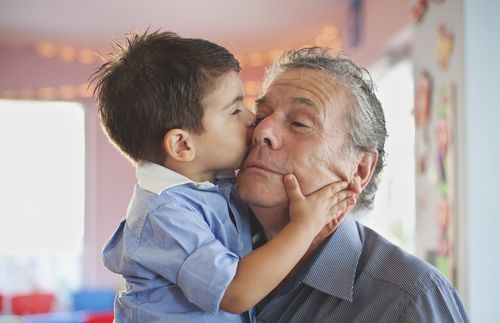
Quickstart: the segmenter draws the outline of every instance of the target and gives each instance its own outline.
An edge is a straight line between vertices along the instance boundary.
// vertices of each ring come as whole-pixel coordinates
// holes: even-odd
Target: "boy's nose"
[[[245,109],[245,112],[246,124],[248,127],[252,127],[254,125],[255,121],[255,114],[251,111],[247,109]]]

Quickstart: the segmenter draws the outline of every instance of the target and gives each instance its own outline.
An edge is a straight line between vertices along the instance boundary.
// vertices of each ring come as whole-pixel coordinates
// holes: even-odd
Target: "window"
[[[81,283],[81,261],[83,242],[84,214],[84,170],[85,153],[84,130],[84,112],[81,104],[65,102],[9,101],[0,99],[0,145],[2,152],[0,175],[1,180],[0,191],[2,198],[0,205],[0,290],[4,294],[42,290],[52,291],[59,295],[79,287]]]
[[[412,63],[406,59],[388,67],[384,67],[379,73],[373,73],[374,81],[376,88],[376,93],[384,109],[386,120],[386,124],[389,136],[386,142],[387,161],[381,177],[379,189],[376,195],[374,209],[361,217],[361,222],[373,228],[392,242],[410,252],[414,253],[415,221],[415,178],[414,145],[415,130],[413,117],[414,95],[412,69]]]

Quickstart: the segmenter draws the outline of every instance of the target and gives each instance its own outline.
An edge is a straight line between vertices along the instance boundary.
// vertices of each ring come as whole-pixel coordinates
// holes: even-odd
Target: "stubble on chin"
[[[238,174],[237,185],[239,193],[241,199],[252,207],[265,208],[270,208],[279,206],[288,205],[288,199],[282,179],[282,177],[275,176],[277,177],[270,178],[256,174],[242,172]]]

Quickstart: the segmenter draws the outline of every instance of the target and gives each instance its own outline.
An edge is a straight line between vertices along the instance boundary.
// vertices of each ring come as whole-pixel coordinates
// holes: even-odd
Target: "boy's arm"
[[[331,184],[306,197],[302,195],[296,178],[288,174],[285,178],[285,184],[290,201],[290,222],[270,241],[241,259],[238,265],[236,274],[226,290],[220,306],[223,310],[234,313],[240,313],[245,311],[256,304],[268,294],[285,278],[306,252],[313,240],[326,224],[345,214],[345,210],[354,203],[352,193],[346,190],[340,191],[348,186],[345,182]],[[336,221],[337,225],[342,221]]]

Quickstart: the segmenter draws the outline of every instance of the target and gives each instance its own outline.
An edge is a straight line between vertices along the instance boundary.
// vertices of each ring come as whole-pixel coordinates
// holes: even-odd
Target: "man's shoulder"
[[[438,287],[453,288],[447,279],[434,267],[425,261],[407,252],[390,242],[374,231],[359,224],[358,225],[363,244],[363,252],[359,264],[358,271],[374,279],[386,283],[388,287],[396,288],[415,297],[431,289]]]

